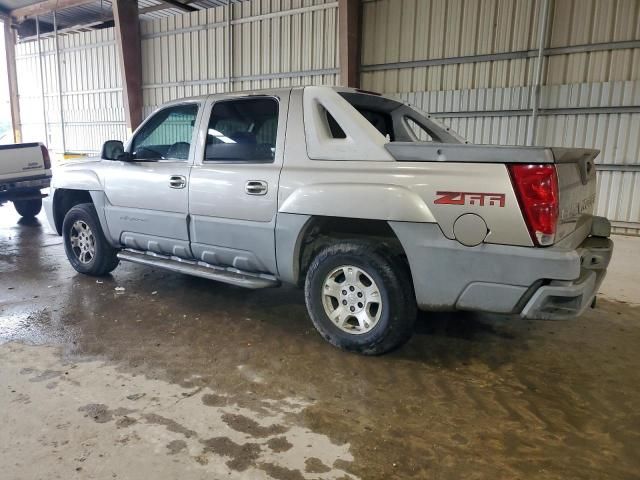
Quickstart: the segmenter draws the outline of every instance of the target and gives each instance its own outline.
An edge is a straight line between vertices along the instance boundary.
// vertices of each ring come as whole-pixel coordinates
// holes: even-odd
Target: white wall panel
[[[38,141],[47,144],[52,151],[59,153],[63,152],[60,109],[61,103],[65,129],[65,148],[67,152],[96,153],[104,141],[110,139],[124,139],[126,134],[119,67],[117,60],[113,28],[59,36],[59,49],[61,86],[58,85],[58,67],[54,39],[50,36],[41,39],[42,66],[43,82],[40,81],[40,66],[37,41],[24,42],[16,45],[16,60],[18,72],[18,84],[23,136],[25,141]],[[45,135],[45,117],[48,135]],[[45,109],[43,114],[43,92]]]

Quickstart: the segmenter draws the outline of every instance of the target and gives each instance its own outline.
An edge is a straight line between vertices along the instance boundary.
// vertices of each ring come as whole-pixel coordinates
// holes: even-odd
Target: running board
[[[280,285],[280,283],[274,276],[265,274],[253,274],[235,269],[216,266],[203,262],[188,260],[156,254],[152,252],[146,252],[130,249],[126,249],[116,253],[119,259],[139,264],[161,268],[167,270],[231,284],[237,286],[253,289],[273,287]]]

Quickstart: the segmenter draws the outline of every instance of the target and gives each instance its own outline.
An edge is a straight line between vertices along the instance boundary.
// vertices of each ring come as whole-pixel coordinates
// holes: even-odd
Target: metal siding
[[[54,39],[50,37],[41,39],[44,97],[49,136],[45,139],[38,57],[37,41],[20,42],[16,47],[16,60],[18,71],[18,85],[24,141],[38,141],[46,143],[53,152],[62,153],[60,102],[61,97],[65,129],[66,152],[97,153],[104,141],[110,139],[125,139],[126,134],[120,77],[113,28],[59,36],[61,89],[59,89]]]
[[[454,112],[440,119],[472,142],[526,145],[531,119],[531,98],[538,42],[538,21],[544,0],[482,0],[363,0],[363,17],[362,88],[396,95],[432,113]],[[598,162],[603,166],[617,171],[599,171],[597,212],[609,217],[620,231],[640,233],[640,172],[636,171],[640,160],[640,113],[633,109],[629,112],[554,114],[547,109],[603,107],[640,107],[640,48],[626,48],[545,56],[540,105],[543,113],[539,118],[535,143],[565,146],[581,146],[602,149]],[[546,48],[554,48],[640,40],[640,2],[636,0],[550,0],[550,26]],[[524,58],[467,60],[462,57],[513,53]],[[420,66],[384,65],[388,63],[444,60],[451,64]]]
[[[550,114],[544,113],[539,119],[536,145],[595,148],[601,151],[596,163],[601,165],[598,176],[597,214],[606,216],[618,227],[628,233],[640,230],[640,171],[624,171],[625,165],[640,166],[640,113],[604,113]],[[430,113],[437,114],[440,121],[473,143],[511,145],[525,145],[530,120],[529,87],[514,87],[510,88],[492,88],[456,91],[410,92],[394,94],[400,99]],[[562,108],[613,107],[627,107],[640,105],[640,80],[620,82],[608,82],[597,84],[549,85],[541,88],[541,108],[546,111]],[[612,165],[622,171],[605,170]]]
[[[232,71],[228,72],[228,50],[227,7],[220,7],[141,22],[142,43],[143,111],[146,116],[163,103],[178,98],[223,92],[229,89],[242,90],[316,84],[338,84],[338,68],[337,2],[328,0],[257,0],[232,4]],[[113,28],[80,33],[71,33],[59,36],[63,106],[67,151],[97,152],[105,139],[124,139],[126,133],[119,66]],[[23,42],[17,46],[20,102],[25,139],[43,141],[55,151],[61,151],[60,112],[54,40],[51,36],[41,39],[45,101],[49,136],[45,139],[36,41]]]
[[[540,0],[484,0],[480,2],[468,0],[382,0],[368,1],[363,2],[363,28],[362,65],[376,65],[399,62],[438,59],[535,49],[537,41],[537,19]],[[389,92],[427,90],[453,90],[494,86],[514,86],[530,84],[535,59],[529,58],[450,65],[444,65],[363,72],[361,77],[363,88],[372,90]]]
[[[148,114],[164,102],[182,97],[224,92],[230,88],[235,91],[313,84],[336,84],[338,80],[337,61],[337,2],[326,0],[292,0],[275,2],[267,0],[250,1],[232,4],[231,36],[232,68],[228,71],[227,53],[228,49],[227,7],[219,7],[178,16],[141,22],[142,40],[144,114]]]
[[[559,47],[640,39],[640,2],[635,0],[563,0],[554,2],[551,32],[550,47]],[[635,80],[640,78],[640,73],[634,62],[640,61],[640,48],[619,50],[568,54],[550,57],[547,61],[547,69],[546,84],[557,84]]]

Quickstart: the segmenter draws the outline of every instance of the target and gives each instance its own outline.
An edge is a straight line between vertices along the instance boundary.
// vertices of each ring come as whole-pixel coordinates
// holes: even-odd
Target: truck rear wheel
[[[67,213],[63,222],[63,241],[67,257],[74,269],[80,273],[96,276],[106,275],[115,269],[119,262],[116,249],[111,246],[105,237],[99,222],[94,205],[86,203],[74,206]]]
[[[408,268],[390,254],[376,245],[360,241],[348,241],[325,247],[314,258],[308,270],[305,285],[305,297],[308,310],[315,327],[324,338],[338,348],[368,355],[380,355],[405,343],[412,335],[417,312],[416,304]]]
[[[37,199],[23,200],[16,200],[13,202],[15,208],[19,215],[26,218],[30,218],[34,217],[40,213],[42,206],[42,199],[38,198]]]

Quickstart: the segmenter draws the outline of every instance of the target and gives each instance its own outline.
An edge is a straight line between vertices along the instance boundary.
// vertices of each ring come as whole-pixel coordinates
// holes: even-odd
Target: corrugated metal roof
[[[113,26],[113,16],[111,0],[97,0],[93,2],[58,10],[56,16],[58,30],[64,30],[68,33],[97,29]],[[138,0],[141,20],[148,20],[184,14],[185,10],[165,3],[161,0]],[[245,0],[180,0],[181,2],[197,9],[205,9],[218,7],[232,3],[236,3]],[[18,28],[18,34],[21,39],[35,35],[36,30],[34,18],[30,18],[20,24]],[[40,24],[41,35],[53,32],[54,16],[53,12],[38,17]],[[0,5],[8,4],[4,7],[8,10],[25,6],[32,4],[31,0],[16,1],[0,0]]]

